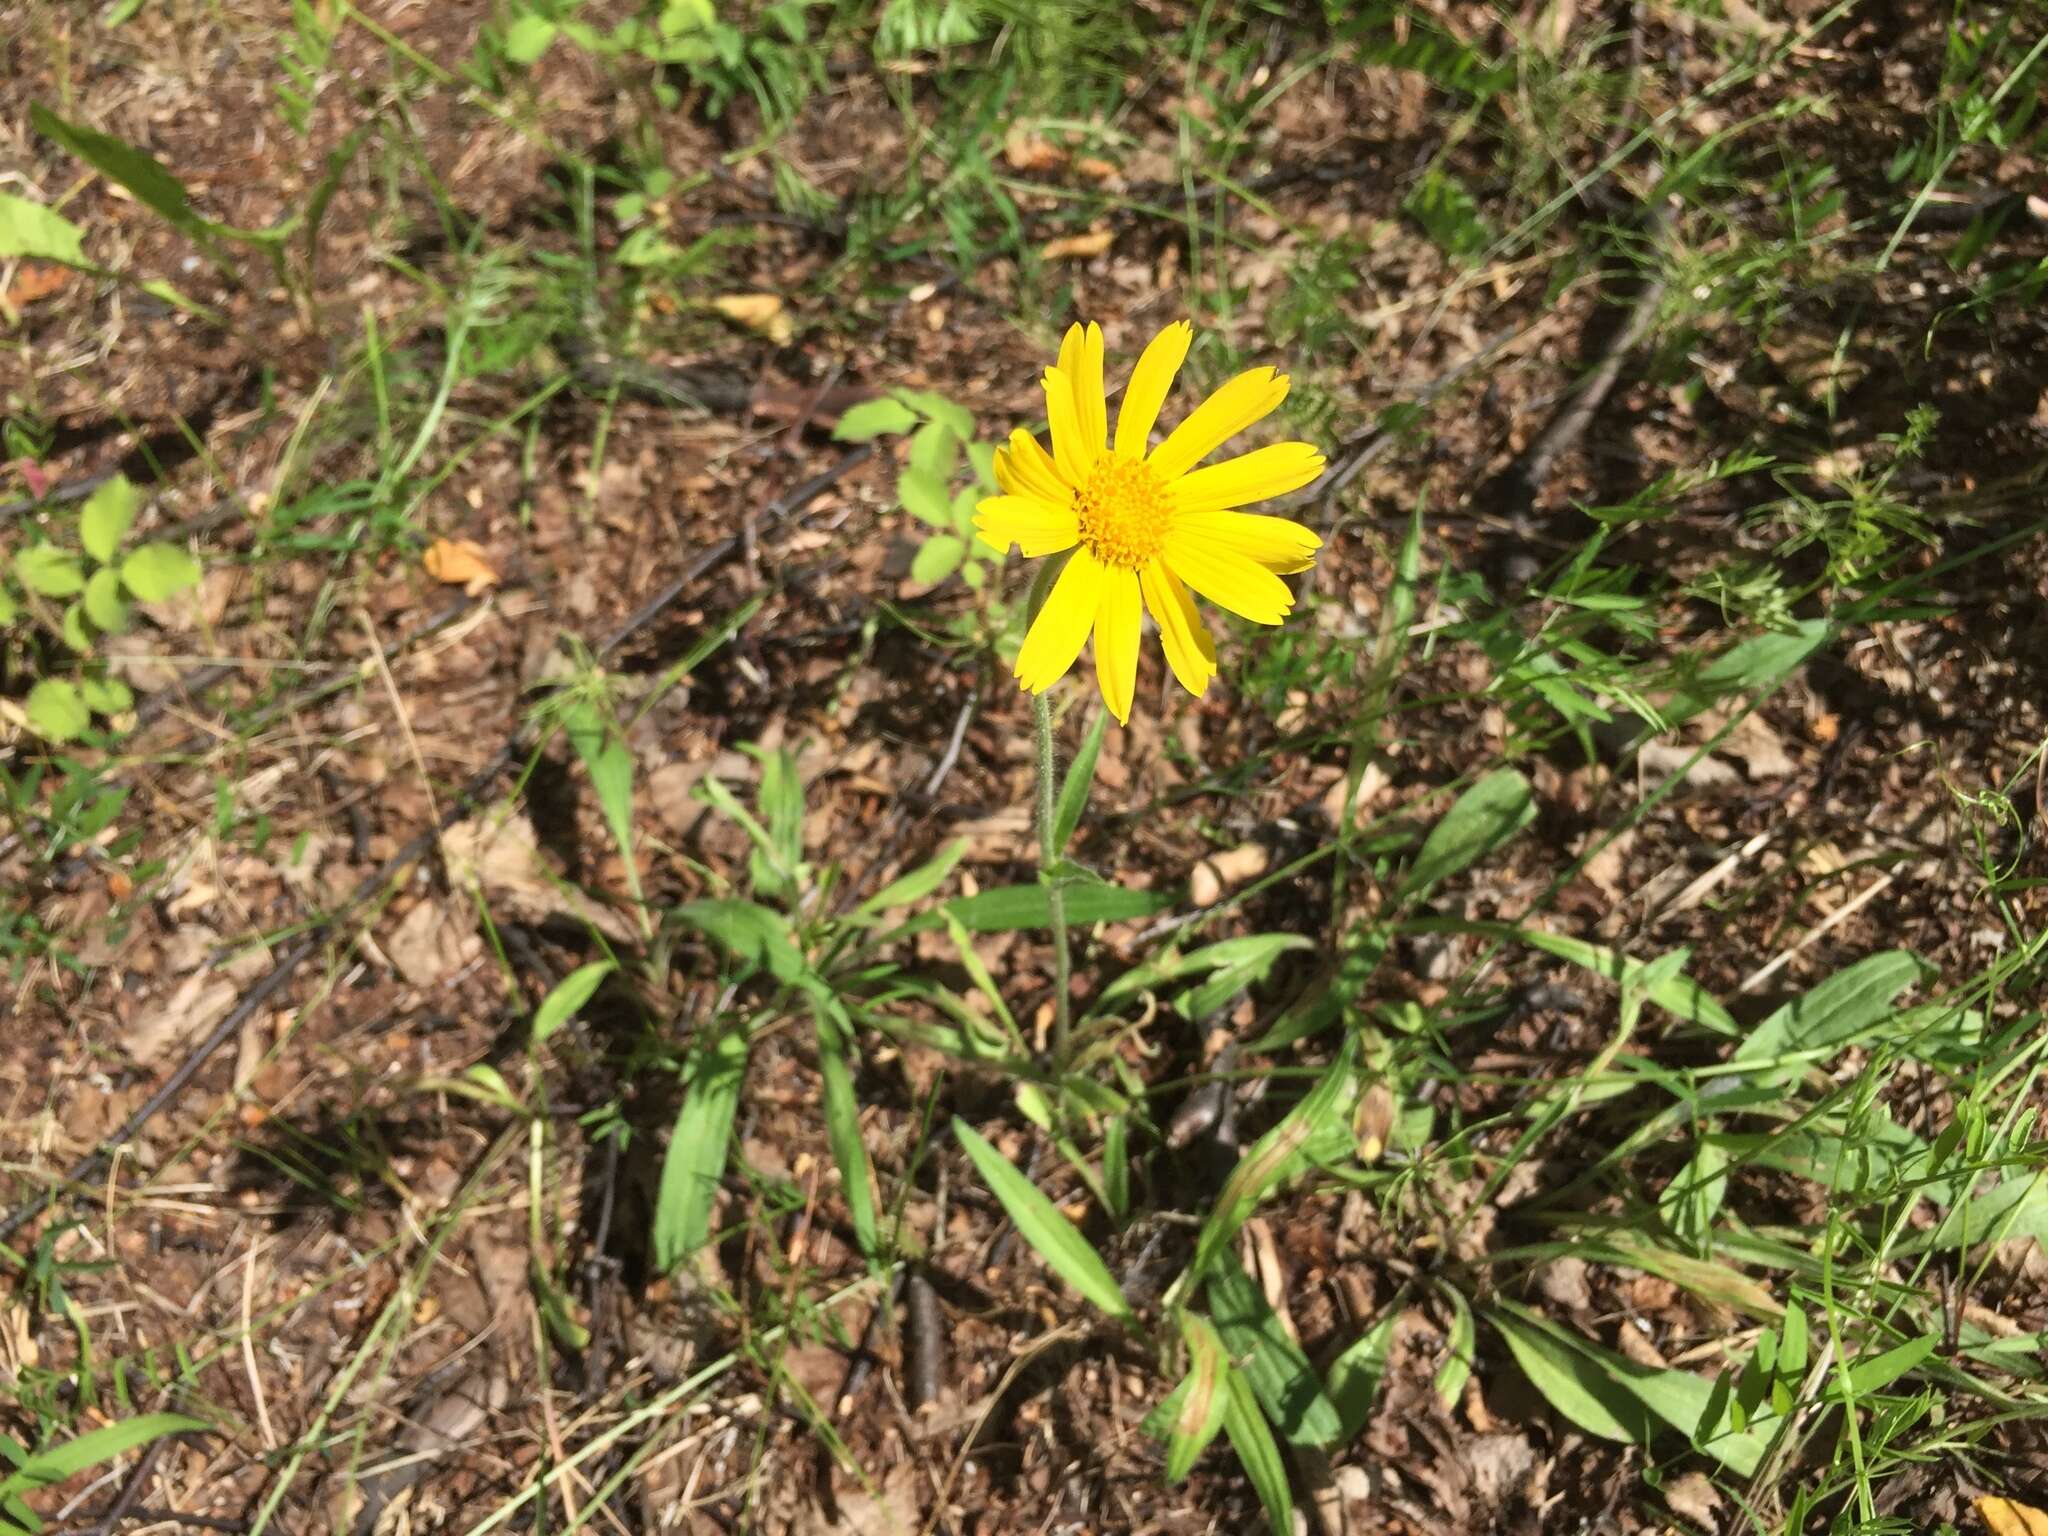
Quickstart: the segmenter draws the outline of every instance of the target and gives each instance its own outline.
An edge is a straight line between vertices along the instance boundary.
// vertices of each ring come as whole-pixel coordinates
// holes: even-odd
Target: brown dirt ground
[[[285,1529],[333,1529],[351,1519],[345,1469],[399,1453],[426,1458],[400,1497],[414,1528],[465,1529],[547,1457],[583,1443],[729,1348],[752,1353],[665,1431],[670,1449],[597,1512],[609,1528],[878,1532],[887,1503],[949,1532],[1254,1528],[1257,1504],[1224,1452],[1165,1489],[1139,1421],[1162,1389],[1151,1362],[1091,1324],[1017,1244],[947,1150],[920,1163],[906,1209],[931,1246],[946,1356],[940,1402],[913,1409],[901,1345],[884,1329],[861,1392],[837,1403],[873,1298],[855,1296],[787,1349],[760,1341],[685,1285],[648,1279],[641,1239],[657,1152],[647,1136],[614,1166],[574,1115],[622,1092],[636,1122],[659,1125],[667,1090],[622,1079],[601,1019],[568,1044],[543,1192],[558,1261],[598,1342],[537,1359],[523,1138],[501,1110],[422,1089],[479,1063],[519,1066],[518,1023],[547,980],[589,957],[546,898],[495,913],[519,980],[509,987],[438,860],[370,907],[125,1151],[103,1198],[82,1206],[67,1283],[103,1358],[229,1338],[204,1387],[234,1434],[178,1441],[153,1463],[148,1508],[244,1520],[278,1484],[280,1451],[326,1425],[284,1497]],[[818,427],[796,425],[812,390],[930,383],[994,423],[1026,419],[1053,325],[1016,327],[1006,267],[903,301],[805,313],[785,346],[677,319],[654,360],[722,370],[755,406],[719,416],[626,398],[593,487],[590,448],[599,404],[559,395],[541,417],[531,473],[515,438],[486,441],[420,512],[422,533],[474,539],[505,580],[336,697],[300,703],[302,687],[406,639],[447,600],[409,559],[351,571],[311,655],[302,625],[330,575],[329,559],[255,558],[259,515],[312,391],[366,305],[394,340],[419,342],[416,291],[378,258],[444,269],[435,219],[352,177],[336,197],[319,250],[319,310],[297,314],[285,294],[217,285],[145,210],[91,182],[68,205],[107,265],[173,275],[235,322],[232,336],[81,277],[26,307],[5,391],[60,424],[60,478],[152,452],[175,457],[180,417],[214,456],[170,464],[150,517],[171,527],[226,507],[198,602],[159,617],[124,666],[169,707],[113,761],[149,831],[140,847],[50,870],[15,849],[0,882],[52,932],[79,936],[76,968],[33,970],[17,989],[0,1046],[0,1196],[24,1196],[115,1128],[317,911],[429,825],[514,729],[562,637],[606,634],[698,552],[834,457]],[[1996,929],[1955,849],[1955,790],[1996,785],[2040,738],[2048,563],[2038,546],[1963,569],[1950,614],[1852,637],[1786,688],[1716,772],[1666,800],[1563,890],[1549,921],[1563,930],[1660,953],[1693,946],[1692,972],[1748,1019],[1871,950],[1914,946],[1951,977],[1980,968]],[[801,746],[810,853],[862,889],[961,836],[982,887],[1028,878],[1028,712],[1000,683],[889,627],[870,657],[861,630],[905,590],[906,522],[868,463],[707,576],[621,657],[630,679],[657,675],[740,599],[766,594],[746,634],[652,713],[637,735],[645,878],[658,902],[745,853],[687,791],[706,772],[750,772],[743,741]],[[1377,155],[1384,167],[1273,193],[1283,221],[1242,223],[1241,341],[1306,229],[1361,232],[1385,225],[1347,304],[1377,318],[1372,356],[1305,369],[1335,401],[1334,436],[1409,398],[1492,336],[1534,328],[1454,391],[1426,440],[1381,457],[1354,488],[1316,580],[1328,630],[1370,636],[1389,577],[1385,543],[1420,493],[1431,569],[1483,568],[1509,526],[1472,498],[1524,446],[1612,323],[1595,275],[1546,293],[1542,264],[1470,284],[1397,215],[1398,174],[1435,130],[1401,78],[1372,70],[1288,98],[1270,146],[1275,163]],[[1902,401],[1946,409],[1915,491],[1960,500],[2041,454],[2040,334],[1987,334],[1966,324],[1917,349],[1949,280],[1933,248],[1910,242],[1882,284],[1785,316],[1760,356],[1743,328],[1692,330],[1637,363],[1561,471],[1545,503],[1598,500],[1760,433],[1789,445],[1810,432],[1814,348],[1858,306],[1879,307],[1835,440],[1897,429]],[[382,87],[384,53],[350,29],[307,148],[246,125],[270,120],[267,50],[277,17],[244,7],[146,8],[114,34],[52,12],[0,44],[0,161],[45,195],[71,192],[79,172],[28,130],[27,103],[68,100],[72,115],[151,147],[214,216],[245,227],[276,219]],[[1335,1459],[1353,1530],[1658,1529],[1669,1521],[1634,1455],[1587,1439],[1554,1416],[1484,1343],[1470,1390],[1454,1409],[1429,1382],[1448,1345],[1449,1315],[1419,1302],[1406,1314],[1388,1388],[1364,1436]],[[1138,717],[1111,736],[1079,854],[1134,886],[1171,885],[1205,855],[1261,837],[1299,850],[1326,832],[1320,807],[1343,757],[1322,733],[1344,695],[1298,699],[1275,720],[1213,692],[1199,705],[1170,695],[1150,660]],[[723,1277],[756,1315],[853,1281],[812,1061],[786,1030],[753,1052]],[[1391,1213],[1361,1195],[1301,1195],[1263,1217],[1293,1321],[1316,1359],[1348,1343],[1461,1191]],[[495,238],[564,247],[546,151],[450,94],[409,130],[452,200]],[[1567,977],[1527,958],[1487,979],[1539,1001],[1456,1040],[1472,1077],[1439,1092],[1470,1118],[1596,1052],[1612,1012],[1542,1006]],[[1482,658],[1455,644],[1418,663],[1376,811],[1421,799],[1506,739]],[[1514,915],[1645,790],[1561,755],[1528,763],[1544,813],[1532,834],[1440,906],[1474,918]],[[1729,1320],[1651,1277],[1604,1265],[1516,1280],[1516,1293],[1619,1347],[1636,1340],[1663,1361],[1725,1336]],[[1072,267],[1073,305],[1126,357],[1171,313],[1185,255],[1177,225],[1125,214],[1109,253]],[[604,902],[626,883],[587,787],[559,750],[527,787],[538,844],[555,873]],[[840,80],[789,141],[835,192],[864,171],[839,145],[886,153],[901,124],[871,79]],[[866,1063],[864,1130],[886,1192],[910,1173],[933,1064],[880,1052]],[[1739,481],[1623,546],[1680,575],[1760,538]],[[631,106],[559,50],[536,80],[555,141],[600,146]],[[25,1403],[77,1358],[57,1313],[7,1311],[0,1359]],[[835,256],[828,242],[768,227],[734,286],[802,292]],[[429,57],[466,53],[486,7],[368,4],[363,9]],[[1561,1174],[1574,1148],[1515,1182],[1461,1232],[1480,1254],[1518,1240],[1515,1202]],[[1319,879],[1268,891],[1240,917],[1253,927],[1320,932],[1328,891]],[[1378,983],[1388,998],[1444,999],[1466,953],[1398,953]],[[1873,53],[1852,32],[1815,63],[1806,87],[1872,100]],[[1904,131],[1911,95],[1884,122],[1820,125],[1854,180]],[[987,1084],[955,1081],[944,1100],[1025,1161],[1032,1145]],[[1047,956],[1022,938],[984,952],[1011,996],[1042,999]],[[215,784],[271,820],[267,852],[216,835]],[[745,215],[763,206],[745,167],[684,218]],[[827,1406],[848,1455],[836,1466],[793,1408],[791,1382]],[[677,114],[666,143],[679,172],[728,146]],[[1140,1281],[1170,1277],[1172,1233],[1112,1255]],[[1934,23],[1905,10],[1878,26],[1920,71]],[[1941,1519],[1956,1509],[1966,1473],[1932,1476],[1908,1513]],[[347,433],[312,433],[319,475],[362,471]],[[1112,926],[1094,948],[1105,971],[1140,953],[1140,925]],[[929,802],[904,796],[934,768],[965,708],[962,747]],[[1737,849],[1724,899],[1671,899]],[[223,684],[190,693],[191,659],[247,658]],[[2022,510],[1994,503],[1950,536],[1964,548]],[[96,1511],[116,1488],[52,1490],[46,1510]],[[1172,163],[1162,111],[1128,174]],[[616,1459],[598,1461],[561,1491],[581,1510]],[[519,402],[478,388],[457,402],[486,422]],[[282,706],[252,738],[224,723],[265,698]],[[677,1029],[705,1004],[703,979],[681,975]],[[1199,1042],[1169,1042],[1160,1081],[1185,1075]]]

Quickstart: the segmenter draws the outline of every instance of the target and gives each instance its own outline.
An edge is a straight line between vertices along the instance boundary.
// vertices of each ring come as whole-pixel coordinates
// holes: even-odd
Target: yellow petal
[[[1164,554],[1167,565],[1188,587],[1222,608],[1259,624],[1279,624],[1293,607],[1293,595],[1274,573],[1246,556],[1211,541],[1176,529],[1168,538]]]
[[[1143,458],[1159,413],[1191,345],[1192,327],[1186,320],[1169,324],[1149,343],[1135,367],[1121,403],[1117,419],[1115,449],[1120,456]]]
[[[1040,557],[1073,547],[1079,536],[1078,520],[1071,507],[1056,506],[1030,495],[1005,495],[983,499],[978,503],[973,526],[984,540],[1001,551],[1015,543],[1027,557]]]
[[[1322,473],[1326,460],[1310,443],[1288,442],[1263,447],[1215,464],[1191,470],[1174,483],[1176,503],[1184,511],[1211,511],[1228,509],[1279,496],[1308,485]]]
[[[1127,724],[1133,706],[1141,626],[1140,588],[1137,572],[1121,568],[1108,568],[1099,594],[1094,633],[1094,654],[1097,677],[1106,705],[1121,724]]]
[[[1139,574],[1145,604],[1157,623],[1168,664],[1179,683],[1196,698],[1202,696],[1217,670],[1214,644],[1183,584],[1162,561],[1153,560]]]
[[[1108,570],[1082,549],[1072,555],[1027,634],[1014,670],[1020,684],[1034,693],[1041,692],[1069,671],[1087,639],[1097,613],[1100,591]]]
[[[1297,522],[1275,516],[1220,510],[1176,513],[1173,528],[1197,537],[1210,546],[1232,550],[1280,574],[1290,574],[1310,568],[1323,541],[1314,531]]]
[[[1187,472],[1223,442],[1263,418],[1279,405],[1288,392],[1289,380],[1270,368],[1257,368],[1238,375],[1219,388],[1179,425],[1148,461],[1162,478],[1173,479]]]
[[[1072,500],[1072,490],[1061,480],[1056,463],[1032,434],[1020,428],[1013,431],[1007,447],[998,449],[995,456],[994,469],[998,484],[1005,492],[1034,496],[1052,503],[1066,503]]]
[[[1053,445],[1053,455],[1060,478],[1076,487],[1085,484],[1089,472],[1099,454],[1099,449],[1090,449],[1084,424],[1077,410],[1073,378],[1058,367],[1046,370],[1043,381]]]
[[[1090,321],[1083,335],[1076,364],[1071,370],[1062,363],[1062,371],[1067,372],[1075,391],[1076,412],[1085,435],[1090,463],[1108,449],[1107,411],[1104,372],[1105,348],[1103,332],[1099,324]]]
[[[1072,323],[1064,335],[1054,366],[1071,379],[1079,376],[1081,355],[1085,344],[1085,327],[1079,322]]]
[[[975,531],[996,549],[1009,549],[1012,544],[1034,559],[1040,555],[1057,555],[1061,549],[1072,549],[1081,534],[1081,520],[1066,506],[1050,506],[1034,496],[986,496],[975,507]]]

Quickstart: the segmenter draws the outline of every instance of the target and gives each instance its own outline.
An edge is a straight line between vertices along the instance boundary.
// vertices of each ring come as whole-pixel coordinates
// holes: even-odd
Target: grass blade
[[[709,1238],[712,1208],[728,1157],[735,1112],[747,1061],[748,1040],[744,1027],[729,1028],[697,1051],[691,1063],[685,1093],[664,1162],[652,1237],[656,1267],[666,1274],[694,1255]]]
[[[1535,820],[1536,810],[1530,783],[1517,769],[1503,768],[1485,776],[1463,793],[1431,831],[1401,887],[1405,897],[1418,898],[1442,880],[1470,866],[1508,841]]]
[[[1100,1310],[1120,1320],[1128,1320],[1133,1313],[1105,1262],[1074,1224],[999,1151],[957,1116],[952,1127],[962,1146],[1023,1237],[1065,1283]]]
[[[1090,730],[1061,784],[1053,822],[1053,846],[1055,855],[1064,853],[1085,809],[1108,720],[1108,710],[1098,710]]]
[[[1268,1304],[1265,1297],[1230,1250],[1223,1251],[1208,1278],[1205,1290],[1215,1325],[1267,1417],[1286,1439],[1296,1444],[1327,1448],[1342,1435],[1343,1420],[1325,1392],[1313,1366]]]
[[[1241,1372],[1231,1369],[1226,1375],[1223,1427],[1239,1460],[1258,1495],[1274,1536],[1293,1536],[1294,1507],[1284,1459],[1262,1413],[1256,1396]]]

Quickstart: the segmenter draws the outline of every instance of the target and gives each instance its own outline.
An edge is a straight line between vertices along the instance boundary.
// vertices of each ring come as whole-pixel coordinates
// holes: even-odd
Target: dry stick
[[[1637,294],[1627,318],[1604,350],[1599,362],[1509,473],[1518,482],[1525,502],[1532,501],[1548,480],[1556,461],[1583,437],[1617,380],[1628,357],[1648,335],[1667,288],[1667,276],[1661,268],[1652,272]],[[1670,218],[1668,208],[1659,204],[1648,212],[1642,233],[1652,249],[1660,247]]]
[[[1314,488],[1314,501],[1324,505],[1334,500],[1361,471],[1401,440],[1401,433],[1376,425],[1339,445],[1330,467]],[[1507,348],[1551,320],[1547,314],[1527,323],[1501,332],[1428,382],[1409,403],[1416,407],[1429,407],[1447,390],[1478,369],[1483,368]]]
[[[149,1445],[107,1512],[91,1528],[92,1536],[108,1536],[133,1510],[139,1501],[143,1488],[153,1474],[156,1464],[168,1440],[158,1439]]]
[[[0,1224],[0,1241],[5,1241],[63,1197],[98,1178],[113,1156],[174,1100],[227,1041],[238,1036],[243,1023],[282,989],[299,966],[326,941],[327,936],[384,886],[437,845],[440,837],[516,758],[524,732],[514,734],[469,780],[432,827],[416,836],[380,868],[355,886],[339,907],[312,923],[298,942],[189,1053],[165,1081],[114,1134],[70,1169],[64,1177],[17,1207]],[[610,655],[672,605],[690,585],[740,547],[738,534],[707,547],[683,572],[599,645],[598,657]],[[767,505],[759,517],[778,523],[822,493],[872,454],[872,447],[863,446]]]

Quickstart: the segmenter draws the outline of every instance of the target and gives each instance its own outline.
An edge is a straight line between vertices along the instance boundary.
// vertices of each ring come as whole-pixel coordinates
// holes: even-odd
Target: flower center
[[[1163,549],[1174,506],[1167,486],[1153,470],[1139,460],[1110,453],[1099,457],[1075,499],[1081,545],[1102,564],[1135,571],[1145,565]]]

